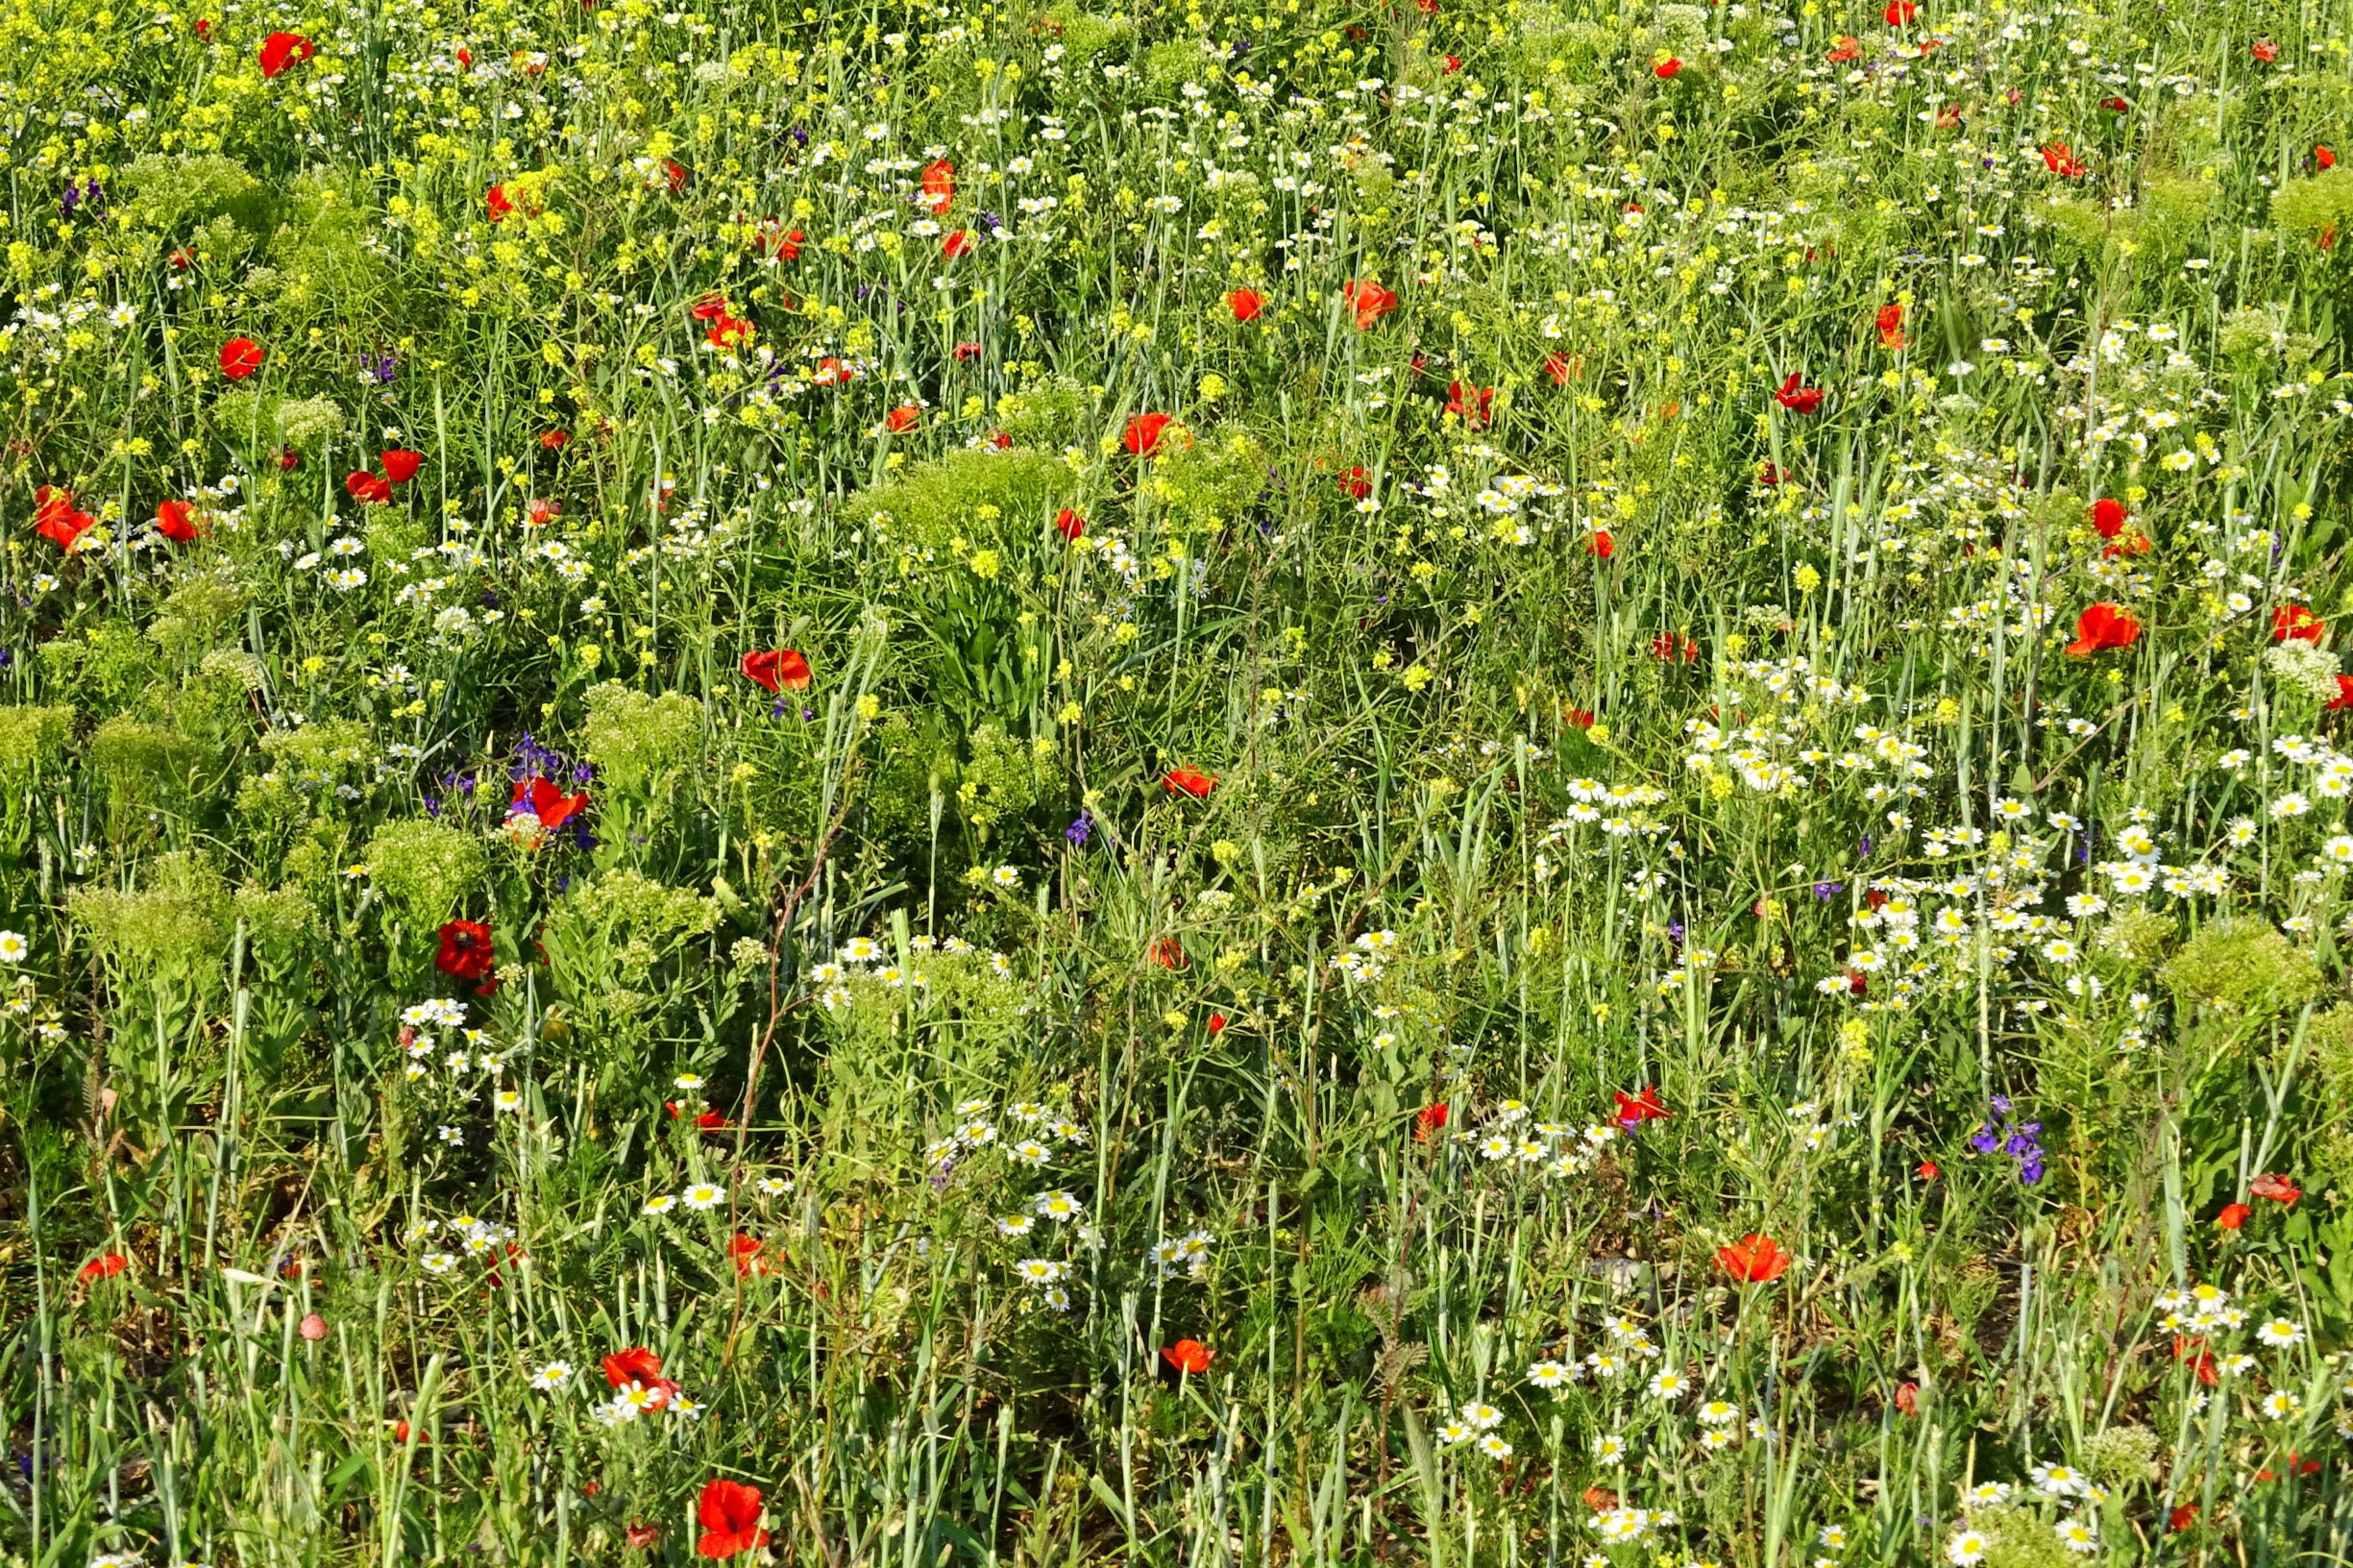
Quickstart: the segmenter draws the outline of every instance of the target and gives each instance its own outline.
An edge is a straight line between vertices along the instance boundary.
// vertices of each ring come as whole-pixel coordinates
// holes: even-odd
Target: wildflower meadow
[[[232,0],[183,7],[0,1],[0,1562],[14,1568],[762,1562],[819,1568],[1813,1568],[2342,1563],[2353,1549],[2353,8],[2340,0]]]

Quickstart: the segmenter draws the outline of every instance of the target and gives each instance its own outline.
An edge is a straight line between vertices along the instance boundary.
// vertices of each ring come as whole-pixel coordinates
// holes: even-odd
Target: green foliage
[[[878,525],[895,544],[945,552],[952,538],[981,533],[983,537],[1024,535],[1046,525],[1076,480],[1060,459],[1042,452],[1017,447],[1005,451],[958,452],[911,467],[886,485],[860,493],[844,509],[844,519],[853,526]],[[985,526],[983,513],[993,508],[994,526]]]
[[[368,838],[363,853],[371,886],[383,901],[390,918],[415,933],[435,928],[460,912],[461,907],[482,883],[489,860],[482,845],[459,829],[430,818],[412,818],[384,823]]]
[[[655,795],[694,764],[703,736],[704,715],[702,703],[678,692],[645,693],[611,681],[589,689],[583,748],[607,787],[622,793]]]
[[[118,974],[147,976],[210,974],[227,957],[233,931],[232,894],[217,866],[205,855],[174,850],[148,863],[129,889],[95,885],[74,889],[67,903],[72,919]]]
[[[146,154],[133,159],[123,171],[123,184],[133,215],[171,244],[200,246],[220,260],[234,260],[274,227],[275,200],[265,184],[238,161],[220,153],[198,154]]]
[[[342,438],[347,425],[346,416],[334,401],[322,397],[288,400],[257,388],[237,387],[223,394],[213,404],[210,421],[223,438],[257,458],[284,450],[316,459]]]
[[[2336,233],[2353,220],[2353,167],[2336,167],[2316,174],[2290,180],[2279,186],[2270,197],[2270,219],[2280,229],[2302,239],[2313,240]]]
[[[2324,978],[2313,958],[2268,922],[2255,918],[2227,917],[2209,920],[2179,948],[2164,967],[2162,978],[2185,1009],[2204,1005],[2235,1017],[2254,1018],[2292,1009],[2319,993]]]
[[[0,706],[0,787],[19,790],[47,776],[61,761],[74,725],[73,709],[58,705],[13,704]]]

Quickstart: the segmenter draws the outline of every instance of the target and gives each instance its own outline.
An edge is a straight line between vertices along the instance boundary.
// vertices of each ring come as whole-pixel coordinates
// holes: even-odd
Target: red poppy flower
[[[563,429],[552,429],[542,433],[538,441],[544,450],[557,451],[569,445],[573,439],[571,432]]]
[[[696,1515],[703,1532],[697,1545],[698,1556],[721,1559],[766,1546],[770,1532],[758,1527],[762,1508],[762,1493],[758,1488],[723,1478],[710,1480],[701,1490]]]
[[[1615,1109],[1613,1119],[1620,1125],[1630,1129],[1650,1120],[1669,1118],[1672,1115],[1659,1099],[1655,1086],[1647,1086],[1637,1095],[1630,1096],[1622,1091],[1614,1091]]]
[[[1572,726],[1581,730],[1590,729],[1595,722],[1596,716],[1593,711],[1570,706],[1565,709],[1564,716],[1565,722]]]
[[[765,1275],[770,1271],[770,1261],[764,1256],[765,1244],[756,1238],[739,1232],[732,1237],[727,1244],[727,1253],[739,1277],[747,1277],[755,1272]]]
[[[507,195],[503,184],[494,184],[487,187],[485,194],[485,205],[489,220],[494,223],[501,222],[515,210],[514,204]]]
[[[1156,451],[1167,427],[1173,422],[1173,416],[1165,413],[1152,412],[1132,417],[1128,422],[1123,432],[1123,444],[1126,450],[1135,455],[1148,457]]]
[[[2316,646],[2326,634],[2326,623],[2302,605],[2282,605],[2275,609],[2273,621],[2274,640],[2283,643],[2291,640],[2303,641]]]
[[[692,171],[674,159],[666,159],[664,163],[664,174],[668,190],[674,195],[683,191],[692,181]]]
[[[660,1534],[659,1528],[637,1521],[627,1526],[625,1531],[625,1539],[629,1548],[637,1550],[649,1549],[658,1542]]]
[[[1238,288],[1229,292],[1224,299],[1236,322],[1249,322],[1258,318],[1263,310],[1263,297],[1256,291],[1248,288]]]
[[[2326,704],[2327,708],[2333,710],[2353,709],[2353,676],[2341,675],[2337,676],[2338,686],[2338,696]]]
[[[1941,1168],[1933,1161],[1923,1161],[1916,1168],[1916,1175],[1924,1182],[1933,1182],[1941,1176]]]
[[[1228,1019],[1222,1012],[1213,1012],[1208,1021],[1206,1027],[1208,1032],[1213,1037],[1221,1034],[1228,1025]]]
[[[1372,488],[1371,480],[1362,466],[1355,466],[1335,477],[1336,481],[1342,492],[1353,500],[1361,500],[1369,496]]]
[[[953,163],[944,159],[930,163],[921,172],[921,203],[936,216],[944,214],[953,203],[955,187]]]
[[[1437,1102],[1425,1107],[1415,1115],[1415,1141],[1427,1141],[1432,1134],[1443,1131],[1449,1122],[1450,1111],[1448,1102]]]
[[[62,488],[44,486],[37,490],[35,515],[37,531],[65,551],[73,551],[84,534],[97,524],[94,515],[73,508],[73,492]]]
[[[2101,100],[2099,106],[2102,110],[2114,114],[2121,115],[2129,113],[2131,106],[2127,100],[2120,96],[2111,96]]]
[[[1587,543],[1588,553],[1604,560],[1611,558],[1614,552],[1614,538],[1611,532],[1604,527],[1592,530]]]
[[[1820,408],[1825,395],[1822,389],[1802,386],[1800,373],[1792,372],[1774,395],[1777,402],[1786,409],[1799,414],[1812,414]]]
[[[80,1282],[86,1283],[121,1274],[128,1267],[128,1260],[120,1254],[107,1253],[91,1259],[83,1265],[78,1276]]]
[[[2312,151],[2312,160],[2316,170],[2324,171],[2333,167],[2337,159],[2333,150],[2324,144],[2316,144]]]
[[[1542,367],[1544,372],[1556,386],[1565,386],[1572,376],[1580,373],[1577,364],[1556,351],[1547,355]]]
[[[391,496],[390,482],[370,471],[353,471],[347,476],[346,488],[353,500],[362,504],[383,504],[389,502]]]
[[[423,459],[422,453],[402,449],[394,449],[380,453],[380,461],[384,477],[391,484],[407,483],[418,472]]]
[[[772,257],[780,261],[794,261],[799,258],[805,239],[803,231],[797,229],[782,231],[772,227],[765,232],[763,242]]]
[[[2071,656],[2086,656],[2099,651],[2128,649],[2137,639],[2142,628],[2138,620],[2115,604],[2100,601],[2087,608],[2078,619],[2077,640],[2067,647],[2066,652]]]
[[[1057,513],[1054,525],[1058,532],[1067,541],[1075,542],[1084,535],[1086,525],[1085,518],[1070,508],[1062,508]]]
[[[706,331],[706,340],[712,347],[723,350],[731,350],[748,341],[754,331],[751,322],[723,312],[711,321]]]
[[[2065,178],[2075,179],[2085,177],[2089,168],[2078,159],[2067,142],[2054,142],[2042,147],[2041,154],[2048,170]]]
[[[544,777],[514,781],[509,816],[528,814],[536,818],[544,829],[553,831],[587,807],[591,797],[585,793],[567,796],[558,785]]]
[[[1682,70],[1683,63],[1679,59],[1671,56],[1656,62],[1653,68],[1653,73],[1658,80],[1671,80]]]
[[[2199,1506],[2195,1504],[2182,1504],[2170,1509],[2168,1516],[2168,1528],[2170,1532],[2182,1532],[2194,1527],[2199,1515]]]
[[[1206,1373],[1212,1362],[1214,1354],[1197,1340],[1186,1337],[1160,1351],[1161,1357],[1171,1368],[1181,1374],[1197,1376]]]
[[[1164,790],[1171,795],[1181,793],[1198,798],[1206,798],[1212,792],[1217,781],[1214,775],[1207,775],[1190,769],[1179,768],[1164,773],[1163,781]]]
[[[166,500],[158,505],[156,524],[158,531],[176,543],[191,543],[200,534],[195,520],[195,507],[189,502],[179,500]]]
[[[1881,347],[1893,351],[1899,351],[1908,346],[1908,339],[1902,331],[1904,314],[1902,305],[1892,303],[1880,307],[1876,314],[1875,325]]]
[[[2218,1372],[2205,1339],[2198,1336],[2177,1335],[2174,1344],[2174,1357],[2177,1361],[2186,1360],[2192,1363],[2194,1374],[2198,1382],[2209,1386],[2218,1386]]]
[[[2302,1189],[2286,1178],[2270,1174],[2260,1174],[2248,1183],[2248,1190],[2254,1196],[2291,1206],[2303,1196]]]
[[[434,962],[437,969],[455,978],[478,982],[490,975],[495,963],[491,929],[487,924],[458,919],[444,924],[438,931],[439,945]]]
[[[1158,967],[1174,971],[1182,970],[1189,967],[1189,960],[1177,938],[1171,936],[1164,936],[1155,940],[1147,948],[1147,956]]]
[[[257,373],[265,361],[266,354],[262,347],[249,337],[238,336],[224,343],[219,353],[219,364],[223,375],[233,380],[241,380]]]
[[[1785,1272],[1792,1260],[1790,1255],[1771,1237],[1752,1234],[1742,1237],[1734,1243],[1719,1248],[1716,1255],[1719,1264],[1737,1281],[1745,1284],[1767,1283],[1777,1280]]]
[[[959,229],[948,233],[942,239],[942,249],[944,255],[951,259],[961,257],[972,250],[977,243],[977,235],[970,230]]]
[[[1909,24],[1916,18],[1917,7],[1913,0],[1890,0],[1883,10],[1883,18],[1889,27],[1901,27]]]
[[[1443,73],[1452,74],[1458,72],[1462,68],[1463,62],[1459,57],[1450,54],[1443,57]]]
[[[2265,38],[2255,41],[2250,47],[2250,54],[2257,60],[2267,63],[2276,62],[2280,53],[2278,44],[2270,39]]]
[[[983,352],[981,344],[975,341],[964,341],[956,344],[952,351],[953,357],[959,362],[971,362],[979,359]]]
[[[2123,502],[2108,498],[2102,498],[2094,503],[2090,511],[2090,518],[2096,530],[2104,538],[2113,540],[2117,537],[2132,515]]]
[[[653,1352],[644,1347],[633,1347],[601,1358],[601,1366],[611,1387],[620,1388],[634,1384],[650,1387],[660,1382],[661,1361]]]
[[[1397,308],[1400,300],[1394,292],[1375,282],[1367,281],[1351,281],[1342,289],[1343,300],[1351,307],[1356,327],[1360,330],[1368,330],[1380,320]]]
[[[1650,651],[1653,656],[1663,661],[1674,661],[1679,655],[1682,662],[1690,662],[1696,658],[1699,648],[1694,640],[1686,636],[1679,639],[1674,634],[1662,632],[1654,636],[1650,645]]]
[[[807,688],[812,678],[811,669],[804,655],[794,649],[750,651],[744,656],[741,667],[746,677],[772,693],[784,688],[797,691]]]
[[[470,70],[473,61],[473,56],[469,48],[461,46],[454,51],[454,58],[462,70]]]
[[[2253,1212],[2247,1204],[2234,1202],[2223,1209],[2218,1216],[2216,1222],[2218,1228],[2229,1231],[2241,1230]]]
[[[888,413],[885,420],[885,428],[891,434],[904,433],[916,428],[919,421],[921,411],[919,405],[911,404],[897,406]]]
[[[1458,380],[1449,383],[1445,411],[1458,417],[1471,427],[1483,427],[1491,420],[1491,404],[1496,388],[1468,385]]]
[[[312,41],[298,34],[287,32],[273,32],[266,37],[258,51],[258,62],[264,77],[274,79],[295,65],[310,59],[316,53]]]
[[[1845,63],[1859,58],[1861,51],[1859,40],[1852,36],[1840,36],[1836,41],[1834,48],[1826,55],[1826,60],[1831,63]]]
[[[1916,1417],[1918,1413],[1919,1398],[1919,1386],[1915,1382],[1906,1381],[1899,1385],[1894,1402],[1900,1412],[1909,1417]]]

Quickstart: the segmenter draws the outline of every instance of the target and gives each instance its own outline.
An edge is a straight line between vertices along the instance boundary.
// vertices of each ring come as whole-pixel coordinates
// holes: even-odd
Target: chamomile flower
[[[1527,1371],[1527,1382],[1540,1388],[1556,1391],[1565,1389],[1574,1380],[1571,1370],[1566,1364],[1556,1360],[1545,1360],[1532,1364]]]
[[[2064,1464],[2037,1465],[2030,1467],[2029,1477],[2038,1488],[2047,1495],[2055,1497],[2080,1496],[2085,1488],[2085,1477]]]

